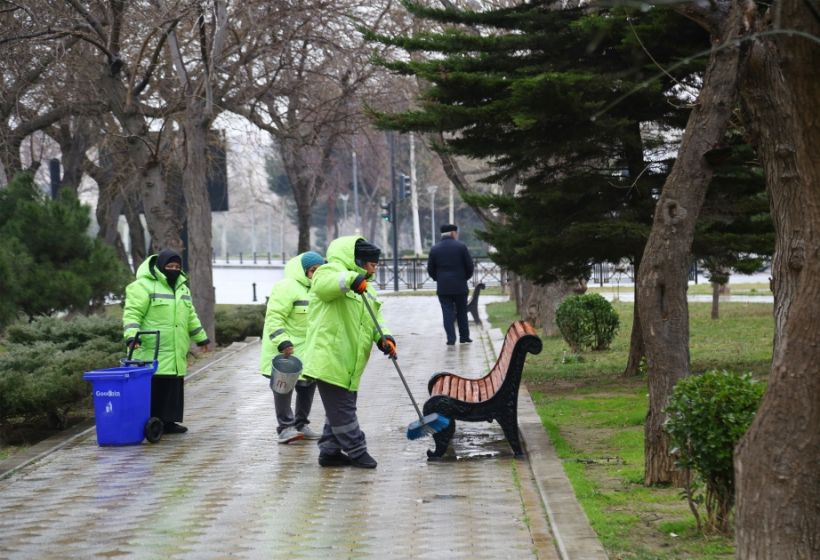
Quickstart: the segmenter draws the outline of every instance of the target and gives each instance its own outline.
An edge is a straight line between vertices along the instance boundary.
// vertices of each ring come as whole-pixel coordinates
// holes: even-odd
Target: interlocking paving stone
[[[93,435],[82,437],[0,481],[0,558],[154,558],[161,559],[294,558],[319,559],[403,558],[468,559],[495,558],[557,558],[545,524],[528,522],[528,517],[544,518],[544,511],[532,502],[533,482],[526,460],[515,460],[497,424],[458,423],[453,453],[441,462],[427,463],[425,453],[433,439],[406,440],[407,425],[417,417],[391,363],[374,348],[359,394],[359,418],[371,453],[380,463],[376,470],[318,467],[316,442],[277,444],[272,397],[266,381],[258,373],[259,343],[248,345],[187,381],[185,423],[191,430],[185,435],[167,435],[156,445],[98,447]],[[485,334],[473,325],[473,344],[446,347],[438,303],[434,297],[386,297],[384,314],[398,342],[399,363],[420,406],[425,401],[427,380],[432,373],[445,370],[476,376],[484,374],[493,362]],[[323,408],[317,391],[312,420],[317,430],[323,424]]]

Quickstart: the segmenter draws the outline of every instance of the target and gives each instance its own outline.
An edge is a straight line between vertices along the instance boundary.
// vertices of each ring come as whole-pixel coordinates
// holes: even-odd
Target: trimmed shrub
[[[4,352],[0,356],[0,422],[1,434],[18,422],[30,423],[47,420],[50,427],[58,428],[64,427],[68,412],[84,403],[90,395],[89,384],[81,378],[85,371],[115,366],[124,353],[119,320],[102,317],[84,317],[70,321],[45,318],[27,324],[14,324],[7,329]]]
[[[215,313],[215,332],[217,341],[220,345],[224,345],[243,340],[247,337],[261,337],[263,332],[266,308],[264,305],[238,305],[232,306],[218,307]]]
[[[556,311],[556,323],[564,339],[574,352],[578,352],[588,349],[596,351],[608,349],[619,329],[619,318],[617,313],[609,302],[599,294],[590,293],[567,297],[558,307]]]
[[[667,419],[665,427],[670,436],[677,463],[686,473],[685,494],[700,531],[729,534],[730,516],[734,503],[734,487],[733,453],[736,444],[749,427],[759,406],[764,390],[763,385],[752,380],[750,374],[741,375],[724,371],[710,371],[701,375],[690,376],[678,382],[666,408]],[[703,504],[706,510],[705,525],[702,521],[697,508]],[[693,481],[691,475],[693,470],[698,477]]]

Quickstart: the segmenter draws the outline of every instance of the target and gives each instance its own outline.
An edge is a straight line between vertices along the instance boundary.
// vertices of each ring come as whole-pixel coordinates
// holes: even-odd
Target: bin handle
[[[136,364],[143,365],[150,363],[139,360],[132,360],[133,351],[140,340],[141,335],[154,335],[156,338],[153,361],[156,363],[158,359],[158,353],[160,345],[160,330],[146,330],[144,331],[138,331],[135,335],[133,342],[129,347],[127,358],[121,363],[124,365]]]

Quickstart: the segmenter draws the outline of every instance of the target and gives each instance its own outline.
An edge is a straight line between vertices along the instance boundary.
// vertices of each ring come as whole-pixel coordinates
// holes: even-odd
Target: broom
[[[420,419],[409,424],[407,431],[407,438],[411,440],[417,439],[425,435],[432,435],[445,429],[449,426],[450,421],[447,417],[434,413],[423,416],[400,368],[395,355],[391,355],[390,358],[394,365],[411,401]],[[364,303],[372,319],[381,339],[384,339],[384,334],[374,313],[367,299],[366,293],[361,294]]]

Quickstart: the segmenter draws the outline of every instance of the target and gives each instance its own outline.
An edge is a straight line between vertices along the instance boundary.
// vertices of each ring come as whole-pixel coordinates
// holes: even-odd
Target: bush
[[[240,305],[234,306],[218,307],[215,313],[215,331],[217,342],[221,345],[226,345],[236,341],[241,341],[247,337],[261,337],[263,332],[266,308],[264,305]]]
[[[131,275],[124,263],[119,260],[114,249],[87,233],[90,222],[90,210],[80,202],[70,189],[63,189],[59,200],[51,200],[37,187],[30,173],[20,173],[0,192],[0,287],[4,301],[0,308],[0,326],[14,319],[19,312],[30,318],[62,311],[77,311],[85,313],[100,307],[108,295],[120,296]]]
[[[711,371],[701,375],[688,377],[678,382],[674,389],[666,410],[667,415],[666,430],[670,435],[678,466],[686,471],[686,480],[691,482],[691,470],[695,471],[699,480],[686,484],[685,492],[699,529],[708,532],[717,531],[725,534],[729,532],[731,511],[734,504],[734,482],[733,455],[734,447],[750,425],[758,407],[764,390],[762,385],[752,380],[750,374],[740,375],[723,371]],[[698,509],[699,504],[704,504],[706,509],[706,524],[702,525]],[[699,491],[701,485],[705,486],[704,492]]]
[[[599,294],[592,293],[567,297],[559,306],[556,311],[556,323],[564,339],[575,353],[585,349],[602,350],[609,348],[619,328],[619,318],[617,313],[609,302]]]
[[[0,354],[0,427],[4,433],[16,422],[30,423],[45,419],[54,428],[64,427],[68,411],[82,404],[90,395],[89,384],[81,378],[85,371],[115,366],[124,353],[119,320],[101,317],[86,317],[69,321],[61,321],[50,318],[42,319],[29,324],[16,324],[8,327],[4,353]]]

